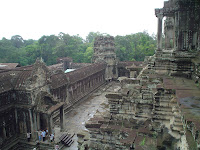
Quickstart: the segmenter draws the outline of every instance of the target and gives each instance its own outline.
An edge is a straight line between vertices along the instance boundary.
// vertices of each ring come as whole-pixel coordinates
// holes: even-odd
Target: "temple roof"
[[[13,69],[17,67],[20,67],[20,64],[18,63],[0,63],[0,69]]]
[[[26,79],[30,76],[31,72],[32,66],[27,66],[25,67],[21,67],[13,69],[3,70],[0,71],[0,93],[2,93],[13,89],[17,90],[21,90],[25,88],[23,86],[24,84]]]
[[[50,79],[51,77],[51,88],[54,89],[62,86],[67,84],[68,82],[67,78],[66,77],[65,73],[62,72],[61,74],[61,72],[56,74],[51,75]]]
[[[35,78],[34,76],[35,72],[37,76],[37,71],[36,73],[32,64],[31,66],[19,67],[14,69],[0,70],[0,93],[2,93],[11,90],[26,90],[26,87],[28,83],[26,83],[27,80],[31,78]],[[64,72],[60,71],[53,73],[47,68],[46,69],[48,70],[46,70],[50,76],[50,80],[52,80],[48,83],[45,83],[50,85],[50,88],[54,89],[60,87],[69,83],[73,83],[79,80],[87,77],[90,76],[90,75],[102,70],[105,69],[106,65],[104,64],[92,64],[88,65],[88,63],[86,66],[69,73],[65,74]],[[52,65],[50,68],[52,69]]]
[[[87,77],[90,76],[90,75],[95,73],[106,68],[106,64],[96,63],[94,64],[92,64],[85,67],[83,67],[74,71],[67,73],[66,76],[71,84],[72,83],[73,83],[79,80]]]
[[[58,70],[58,69],[62,70],[63,68],[63,64],[61,63],[57,64],[55,64],[47,67],[49,68],[49,69],[53,71],[54,70]]]

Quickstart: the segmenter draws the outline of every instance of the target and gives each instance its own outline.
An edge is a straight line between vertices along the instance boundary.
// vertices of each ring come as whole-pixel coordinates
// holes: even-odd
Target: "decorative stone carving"
[[[114,37],[110,36],[100,36],[95,38],[94,47],[93,62],[96,63],[106,63],[107,65],[105,75],[106,80],[110,80],[115,79],[118,77],[117,62],[118,64],[116,57],[114,43]]]

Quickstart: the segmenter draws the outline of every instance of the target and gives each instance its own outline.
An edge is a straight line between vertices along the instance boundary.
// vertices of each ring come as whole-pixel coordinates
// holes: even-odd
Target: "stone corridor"
[[[106,112],[108,109],[108,102],[105,96],[106,93],[113,90],[118,88],[119,87],[119,83],[115,82],[111,82],[101,87],[96,91],[84,100],[75,105],[65,116],[65,125],[64,123],[65,132],[67,132],[71,134],[74,134],[75,132],[75,136],[73,137],[74,143],[68,148],[64,148],[64,150],[78,150],[77,145],[78,147],[77,138],[77,133],[78,133],[82,130],[87,130],[85,127],[85,122],[86,122],[91,118],[92,118],[94,114],[98,112],[102,114]],[[56,130],[56,138],[55,140],[57,141],[60,135],[59,134],[59,130]]]

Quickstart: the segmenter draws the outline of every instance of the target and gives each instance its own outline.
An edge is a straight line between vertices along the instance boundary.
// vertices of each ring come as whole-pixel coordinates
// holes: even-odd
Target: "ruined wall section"
[[[132,65],[139,67],[141,67],[141,69],[144,64],[144,62],[142,61],[127,61],[125,62],[118,62],[117,66],[118,72],[118,77],[130,77],[130,69],[127,68],[130,66],[134,66]]]
[[[89,135],[83,133],[83,136],[81,133],[78,135],[79,139],[79,148],[85,147],[89,147],[90,150],[95,148],[100,149],[116,149],[118,150],[123,149],[127,149],[127,150],[132,148],[141,149],[145,147],[149,147],[151,145],[152,148],[155,148],[157,144],[156,142],[156,138],[152,138],[154,135],[154,130],[148,126],[153,126],[151,123],[152,116],[153,114],[154,94],[156,90],[156,84],[152,82],[149,83],[150,88],[146,83],[147,80],[148,82],[148,78],[145,74],[141,81],[137,79],[133,79],[127,78],[120,80],[121,84],[121,89],[115,92],[107,94],[106,97],[108,98],[109,108],[109,112],[104,116],[98,115],[91,119],[86,123],[86,127],[89,131]],[[146,141],[145,146],[140,144],[145,139]]]
[[[106,96],[108,98],[110,106],[110,114],[111,112],[113,118],[119,118],[123,120],[126,119],[132,119],[141,118],[139,119],[151,118],[152,116],[151,111],[152,113],[153,106],[154,96],[153,98],[153,93],[149,91],[149,89],[145,86],[143,86],[139,85],[140,81],[138,80],[130,80],[126,79],[126,81],[121,81],[123,82],[127,82],[124,84],[126,84],[121,91],[120,94],[110,94]]]
[[[84,132],[79,134],[79,148],[85,147],[103,149],[107,148],[114,149],[129,149],[133,144],[136,149],[148,149],[149,146],[155,149],[167,148],[170,149],[175,149],[179,148],[184,149],[188,149],[192,147],[198,147],[198,123],[188,121],[189,118],[185,120],[184,114],[177,97],[176,89],[179,85],[175,86],[176,84],[172,86],[173,78],[161,76],[152,70],[144,69],[138,79],[125,79],[121,80],[121,89],[112,93],[107,94],[109,105],[109,112],[103,116],[99,114],[86,123],[86,127],[89,131],[89,134]],[[145,146],[141,146],[141,142],[145,139]],[[177,79],[179,83],[182,79]],[[165,144],[168,140],[169,144]],[[180,87],[181,90],[184,87]]]

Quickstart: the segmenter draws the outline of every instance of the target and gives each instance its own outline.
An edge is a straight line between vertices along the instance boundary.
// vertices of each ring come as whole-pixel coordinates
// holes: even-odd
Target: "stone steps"
[[[155,111],[159,111],[172,112],[172,108],[170,107],[167,108],[163,107],[159,108],[161,107],[155,107]]]
[[[173,116],[173,113],[172,112],[160,111],[155,111],[154,114],[161,115],[168,115]]]
[[[154,119],[161,120],[159,119],[164,120],[170,120],[171,116],[161,115],[153,115],[153,119]]]
[[[184,128],[183,130],[183,126],[173,126],[171,130],[174,131],[183,132]]]

